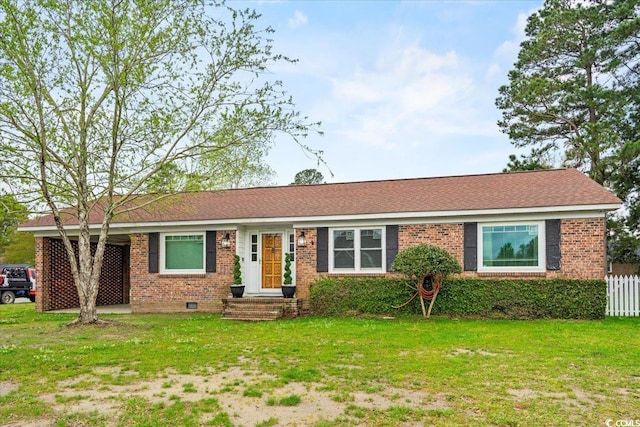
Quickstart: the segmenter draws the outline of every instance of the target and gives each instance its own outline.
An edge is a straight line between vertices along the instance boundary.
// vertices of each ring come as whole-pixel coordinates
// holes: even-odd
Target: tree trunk
[[[96,303],[96,299],[85,295],[83,292],[79,292],[80,300],[80,312],[77,321],[82,324],[87,324],[96,323],[98,320]]]
[[[423,285],[425,278],[424,276],[418,283],[417,285],[417,289],[420,299],[423,316],[423,317],[427,317],[426,308],[425,309],[424,299],[422,293]]]
[[[96,247],[95,253],[92,253],[91,246],[91,238],[87,223],[85,227],[81,227],[78,243],[78,267],[79,273],[76,280],[76,288],[78,293],[80,305],[80,311],[79,316],[74,323],[87,324],[95,323],[99,321],[97,313],[97,296],[99,289],[99,280],[101,273],[109,225],[108,221],[111,217],[110,213],[107,218],[103,223]]]
[[[429,308],[426,317],[429,318],[434,304],[440,289],[441,282],[441,278],[438,274],[433,276],[434,279],[433,284],[434,290],[434,294],[429,306]]]
[[[430,304],[428,310],[426,317],[429,318],[434,304],[439,291],[439,288],[437,288],[434,292],[433,299],[432,299]]]
[[[74,279],[79,299],[80,311],[79,316],[75,323],[87,324],[91,323],[95,323],[98,319],[97,315],[96,302],[98,283],[92,280],[92,270],[93,258],[91,252],[90,232],[87,225],[81,225],[77,245],[78,243],[77,263],[78,275]]]

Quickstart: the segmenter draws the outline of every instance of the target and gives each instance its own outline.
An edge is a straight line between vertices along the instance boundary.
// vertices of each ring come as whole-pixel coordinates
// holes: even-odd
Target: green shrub
[[[312,284],[310,290],[310,302],[313,313],[321,315],[346,315],[351,313],[385,315],[410,314],[420,313],[420,307],[417,299],[402,309],[398,310],[392,308],[392,306],[398,306],[404,303],[416,292],[415,285],[412,280],[404,279],[390,279],[377,277],[365,278],[348,277],[344,278],[320,278]]]
[[[606,303],[606,284],[604,280],[550,279],[519,280],[515,279],[456,279],[447,280],[447,285],[442,288],[437,306],[433,308],[435,313],[462,316],[468,315],[504,317],[514,319],[553,318],[574,319],[599,319],[604,318]]]
[[[439,288],[445,278],[454,273],[459,273],[462,271],[459,263],[449,252],[437,246],[426,244],[417,244],[404,249],[398,253],[392,265],[392,271],[400,273],[413,280],[417,290],[423,293],[422,282],[428,278],[432,279],[433,287],[433,292],[431,295],[428,311],[422,301],[422,315],[429,318],[439,293]]]
[[[493,279],[471,278],[447,278],[441,289],[437,303],[434,307],[433,314],[466,317],[496,317],[512,319],[562,318],[567,319],[600,319],[604,317],[606,302],[606,285],[604,280],[548,279]],[[400,310],[391,308],[406,302],[415,292],[414,283],[405,279],[369,278],[321,278],[312,284],[310,292],[310,302],[313,313],[320,315],[337,315],[366,314],[383,315],[416,314],[420,313],[420,305],[418,297]]]
[[[406,248],[398,253],[392,265],[392,270],[405,275],[415,281],[421,280],[426,276],[438,276],[445,277],[451,274],[461,272],[461,267],[456,259],[444,249],[433,245],[419,244]]]
[[[242,283],[240,258],[238,255],[234,255],[234,277],[233,284],[236,285],[241,285]]]
[[[291,262],[291,258],[289,253],[286,253],[285,256],[284,278],[284,282],[282,282],[286,285],[291,285],[292,283]]]

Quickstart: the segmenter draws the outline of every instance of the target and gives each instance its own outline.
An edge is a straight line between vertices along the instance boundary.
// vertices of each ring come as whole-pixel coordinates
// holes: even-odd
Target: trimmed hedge
[[[370,278],[347,278],[322,278],[315,281],[310,288],[310,299],[311,309],[314,314],[332,316],[355,314],[397,315],[401,313],[406,314],[416,314],[420,312],[419,302],[416,298],[417,306],[413,302],[403,309],[397,310],[391,307],[403,304],[415,293],[415,287],[412,282],[406,279],[389,279],[376,277]]]
[[[513,319],[536,319],[547,318],[570,319],[604,319],[606,300],[606,284],[604,280],[546,279],[503,279],[449,278],[443,283],[433,309],[433,314],[466,317],[493,317]],[[403,308],[398,310],[391,308],[406,302],[415,292],[415,284],[405,279],[369,278],[321,278],[312,284],[310,291],[310,301],[312,312],[318,315],[342,315],[365,314],[384,315],[417,314],[421,313],[420,304],[418,297]]]

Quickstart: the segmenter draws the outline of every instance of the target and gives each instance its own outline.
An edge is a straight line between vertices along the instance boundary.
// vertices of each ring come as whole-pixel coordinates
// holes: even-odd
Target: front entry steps
[[[264,321],[298,317],[299,313],[298,298],[266,297],[245,297],[243,298],[226,298],[222,299],[223,307],[223,319],[250,321]]]

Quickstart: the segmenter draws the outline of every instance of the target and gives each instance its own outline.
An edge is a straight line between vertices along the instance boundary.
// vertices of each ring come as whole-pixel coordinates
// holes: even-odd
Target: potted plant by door
[[[245,287],[242,283],[241,271],[240,262],[240,258],[238,255],[234,255],[234,276],[233,285],[231,285],[231,293],[234,298],[242,298],[245,288]]]
[[[285,256],[284,279],[284,283],[282,287],[282,293],[284,298],[293,298],[296,290],[296,285],[292,284],[291,267],[291,261],[290,254],[286,252]]]

